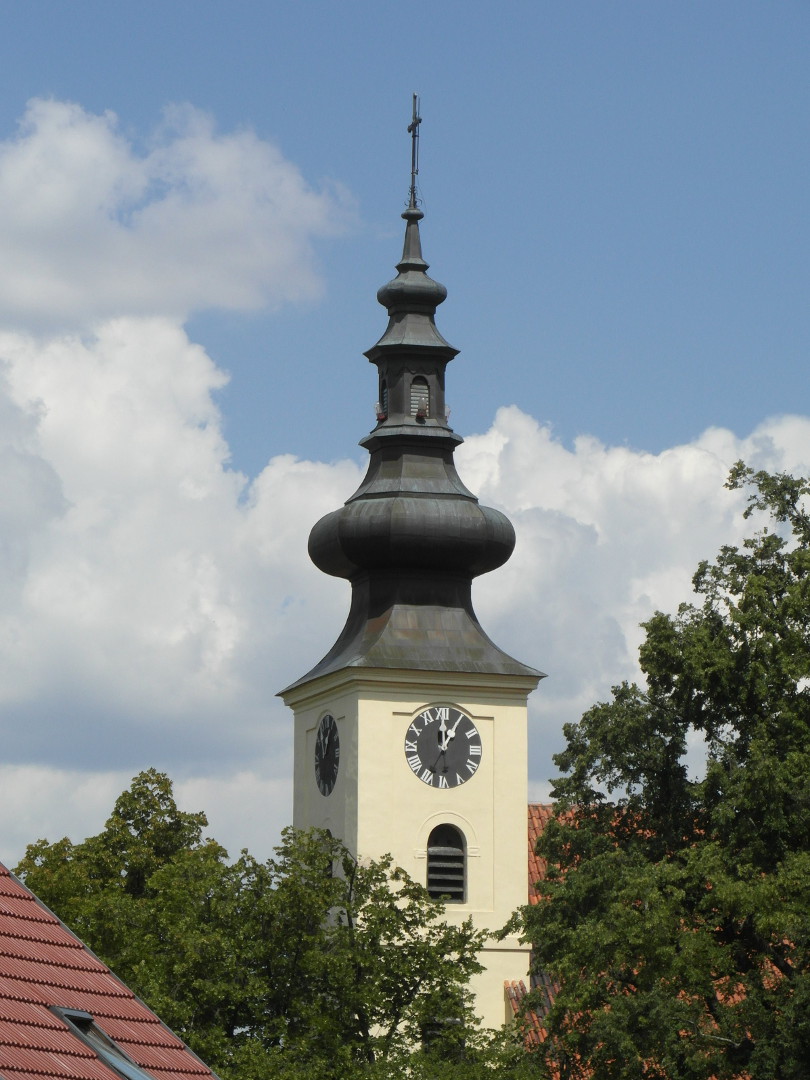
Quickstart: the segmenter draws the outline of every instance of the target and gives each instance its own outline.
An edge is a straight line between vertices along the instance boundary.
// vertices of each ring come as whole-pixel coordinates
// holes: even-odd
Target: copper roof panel
[[[15,878],[10,873],[5,866],[0,865],[0,895],[18,896],[23,898],[27,901],[36,904],[32,893]]]
[[[13,1072],[9,1072],[8,1075],[14,1079],[12,1080],[42,1080],[41,1074],[25,1070],[19,1070],[15,1069]]]
[[[159,1076],[160,1080],[189,1080],[190,1071],[185,1069],[181,1072],[176,1072],[169,1070],[165,1070],[151,1069],[150,1071],[155,1075]],[[202,1075],[210,1075],[207,1070],[203,1070]],[[189,1054],[189,1060],[192,1061],[193,1059]]]

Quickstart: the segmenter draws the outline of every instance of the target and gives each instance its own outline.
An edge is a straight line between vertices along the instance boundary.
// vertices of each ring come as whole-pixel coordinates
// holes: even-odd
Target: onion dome
[[[387,309],[389,320],[384,334],[365,355],[378,369],[377,426],[359,443],[371,453],[366,477],[344,506],[321,519],[310,532],[309,553],[316,566],[325,573],[347,579],[352,585],[352,605],[344,630],[326,657],[296,685],[347,667],[396,668],[520,675],[538,678],[542,675],[505,654],[487,638],[474,613],[471,598],[471,580],[500,566],[511,556],[515,542],[514,528],[502,512],[481,505],[458,477],[452,454],[462,440],[449,426],[445,397],[445,368],[457,353],[435,327],[435,309],[447,296],[446,288],[428,276],[418,226],[424,215],[417,205],[413,170],[411,196],[403,217],[406,222],[404,246],[396,277],[378,290],[377,299]]]

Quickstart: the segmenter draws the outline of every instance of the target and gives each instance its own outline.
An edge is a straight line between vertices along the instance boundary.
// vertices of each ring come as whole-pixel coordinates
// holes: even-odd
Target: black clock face
[[[446,789],[457,787],[469,780],[476,773],[482,758],[482,744],[480,734],[470,718],[453,706],[432,706],[422,711],[408,727],[405,739],[405,755],[407,763],[416,776],[424,783],[435,788]]]
[[[336,783],[339,767],[340,748],[337,724],[332,716],[328,714],[321,719],[318,729],[316,738],[314,759],[315,763],[315,778],[320,793],[324,796],[330,795]]]

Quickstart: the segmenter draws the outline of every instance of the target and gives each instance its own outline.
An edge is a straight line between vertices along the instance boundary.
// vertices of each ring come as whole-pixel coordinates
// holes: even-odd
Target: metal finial
[[[414,92],[413,97],[413,106],[412,121],[407,129],[412,138],[411,159],[411,181],[409,197],[409,208],[416,208],[418,204],[416,179],[418,175],[419,143],[419,126],[422,122],[419,113],[419,97]]]

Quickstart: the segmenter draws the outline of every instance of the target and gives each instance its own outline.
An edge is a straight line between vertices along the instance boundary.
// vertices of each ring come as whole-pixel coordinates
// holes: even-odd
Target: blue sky
[[[6,643],[0,713],[6,748],[0,811],[16,816],[0,854],[12,861],[28,838],[93,829],[133,771],[155,764],[175,774],[185,798],[210,810],[214,832],[234,849],[247,842],[261,854],[289,815],[290,722],[273,693],[312,666],[336,637],[348,605],[343,585],[323,579],[305,560],[307,530],[355,488],[364,456],[355,444],[374,424],[375,373],[363,356],[386,326],[374,293],[395,272],[408,184],[410,93],[421,94],[423,242],[432,273],[450,291],[437,323],[460,354],[447,374],[453,425],[467,440],[459,461],[464,481],[516,521],[518,553],[477,595],[484,626],[503,647],[550,674],[533,703],[532,795],[544,798],[561,726],[622,678],[634,676],[639,621],[686,598],[695,562],[740,537],[739,506],[721,484],[736,456],[767,468],[810,469],[810,424],[805,394],[810,280],[809,8],[806,3],[700,2],[445,3],[57,2],[0,3],[0,359],[4,366],[0,538],[11,570],[0,596],[0,635]]]
[[[712,423],[742,432],[766,415],[796,408],[809,325],[808,130],[810,9],[803,3],[644,2],[371,4],[208,2],[32,3],[3,5],[0,130],[10,134],[29,96],[75,101],[91,112],[114,111],[135,140],[148,138],[167,103],[188,102],[212,114],[220,131],[248,125],[279,147],[313,185],[329,179],[345,186],[355,201],[356,217],[342,235],[318,246],[325,295],[317,305],[303,304],[272,314],[199,313],[189,328],[234,378],[221,397],[235,464],[253,473],[273,451],[337,458],[369,427],[373,379],[360,354],[374,342],[383,322],[373,294],[393,270],[408,169],[407,123],[412,90],[423,96],[422,189],[426,254],[451,294],[440,318],[445,335],[463,351],[451,374],[451,401],[459,431],[481,431],[491,419],[492,402],[521,404],[568,440],[582,433],[652,451],[692,438]]]

